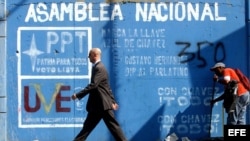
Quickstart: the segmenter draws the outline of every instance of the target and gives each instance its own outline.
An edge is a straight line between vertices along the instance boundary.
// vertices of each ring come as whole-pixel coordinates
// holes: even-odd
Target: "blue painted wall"
[[[6,30],[1,37],[1,54],[7,55],[3,59],[7,69],[1,68],[1,78],[2,85],[7,91],[1,90],[1,101],[8,101],[0,104],[7,109],[1,111],[1,125],[6,125],[6,129],[1,129],[5,134],[0,140],[15,141],[65,141],[72,140],[79,131],[86,116],[85,108],[87,97],[80,101],[71,101],[70,96],[88,84],[90,76],[91,66],[87,58],[88,52],[92,47],[100,47],[103,52],[102,60],[107,67],[111,80],[111,85],[120,108],[116,113],[117,118],[129,141],[136,141],[143,140],[154,141],[163,140],[168,136],[174,133],[180,138],[186,137],[192,140],[201,140],[209,137],[209,128],[211,123],[211,136],[222,136],[225,116],[220,102],[211,110],[209,102],[213,93],[212,73],[208,69],[218,61],[224,61],[228,67],[238,67],[249,76],[249,33],[248,29],[249,9],[249,3],[244,1],[212,0],[203,1],[199,0],[180,1],[170,0],[150,2],[143,0],[117,1],[113,0],[112,2],[97,0],[74,1],[70,0],[61,1],[57,0],[12,0],[5,3],[1,1],[1,7],[7,7],[1,14],[7,13],[7,27],[0,27]],[[90,135],[88,139],[92,141],[100,140],[109,141],[114,140],[102,121]],[[215,91],[215,96],[219,96],[223,90],[221,86],[216,84]],[[1,20],[0,25],[6,23]],[[247,118],[249,125],[249,111]]]
[[[6,48],[6,18],[5,13],[6,9],[5,7],[6,5],[5,0],[0,0],[0,65],[1,63],[0,72],[0,128],[1,126],[0,132],[1,134],[0,139],[1,141],[5,141],[7,137],[7,105],[6,80],[7,75],[6,74],[6,55],[7,57]]]

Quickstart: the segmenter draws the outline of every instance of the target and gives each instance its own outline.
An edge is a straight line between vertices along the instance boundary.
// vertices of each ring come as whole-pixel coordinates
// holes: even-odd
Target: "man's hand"
[[[73,94],[71,97],[73,101],[74,100],[77,98],[76,95],[77,94]]]
[[[119,106],[117,103],[113,103],[112,105],[112,109],[115,110],[116,110],[120,107]]]
[[[215,73],[213,78],[214,82],[217,82],[218,81],[218,77]]]

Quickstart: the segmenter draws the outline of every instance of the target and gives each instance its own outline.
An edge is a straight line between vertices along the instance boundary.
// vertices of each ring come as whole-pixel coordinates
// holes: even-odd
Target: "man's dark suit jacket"
[[[112,109],[112,104],[115,103],[114,96],[113,96],[111,88],[110,89],[108,74],[106,69],[102,62],[99,62],[93,66],[92,71],[91,81],[84,89],[77,93],[76,92],[76,96],[79,100],[88,94],[89,94],[89,97],[87,103],[86,108],[88,112],[100,112],[106,110]]]

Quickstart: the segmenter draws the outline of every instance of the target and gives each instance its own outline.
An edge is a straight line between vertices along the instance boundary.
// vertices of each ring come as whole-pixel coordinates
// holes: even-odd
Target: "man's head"
[[[215,75],[216,73],[219,77],[222,73],[222,72],[226,66],[225,65],[224,63],[220,62],[216,63],[212,68],[209,69],[214,72],[215,72]]]
[[[89,52],[89,56],[88,57],[91,63],[95,63],[97,61],[101,59],[101,50],[98,48],[92,48]]]

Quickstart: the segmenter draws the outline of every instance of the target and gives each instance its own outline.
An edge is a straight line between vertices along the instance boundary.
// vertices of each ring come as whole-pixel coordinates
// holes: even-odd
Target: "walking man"
[[[90,61],[93,65],[91,77],[91,82],[85,88],[78,92],[72,95],[71,97],[73,100],[77,99],[81,99],[89,93],[89,97],[87,102],[86,109],[88,113],[85,121],[84,122],[82,130],[79,133],[75,138],[74,141],[85,141],[88,136],[100,121],[102,119],[111,133],[115,139],[117,141],[126,141],[126,139],[122,130],[119,124],[115,118],[114,111],[118,109],[118,105],[115,100],[110,87],[109,82],[108,74],[106,69],[104,65],[101,61],[101,50],[98,48],[92,48],[89,53],[88,57]]]

